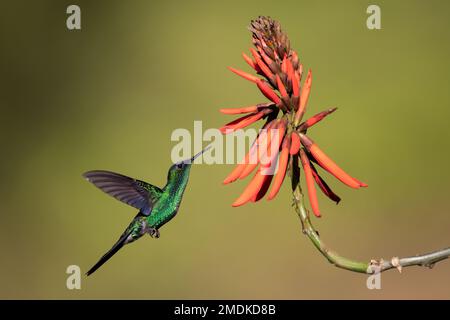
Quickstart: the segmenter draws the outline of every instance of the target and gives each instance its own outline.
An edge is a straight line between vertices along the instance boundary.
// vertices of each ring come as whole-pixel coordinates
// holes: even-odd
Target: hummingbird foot
[[[159,238],[160,236],[159,230],[155,228],[149,228],[148,227],[147,232],[152,238]]]

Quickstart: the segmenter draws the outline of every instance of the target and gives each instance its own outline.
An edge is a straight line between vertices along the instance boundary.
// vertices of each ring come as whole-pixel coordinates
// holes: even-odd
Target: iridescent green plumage
[[[166,187],[161,189],[143,181],[134,179],[123,175],[111,172],[99,170],[86,172],[84,177],[105,192],[119,200],[132,206],[140,210],[139,212],[115,244],[87,273],[88,276],[94,272],[126,244],[133,242],[147,233],[151,236],[157,238],[159,237],[159,229],[174,217],[178,211],[189,178],[190,170],[193,160],[209,148],[206,148],[190,159],[176,163],[169,169]]]

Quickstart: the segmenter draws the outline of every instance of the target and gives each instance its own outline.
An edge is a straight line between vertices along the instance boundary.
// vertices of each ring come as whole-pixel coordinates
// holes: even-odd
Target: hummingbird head
[[[192,157],[190,158],[176,163],[171,166],[168,173],[168,185],[174,185],[175,187],[186,186],[189,177],[190,169],[194,160],[206,151],[210,149],[210,146],[207,147]]]

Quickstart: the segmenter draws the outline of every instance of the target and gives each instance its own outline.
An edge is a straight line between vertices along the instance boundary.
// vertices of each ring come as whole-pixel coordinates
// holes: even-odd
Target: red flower
[[[332,200],[337,203],[341,200],[330,188],[320,176],[312,163],[315,163],[333,175],[343,183],[353,188],[367,187],[367,185],[350,176],[332,161],[306,134],[307,130],[337,109],[333,108],[319,113],[305,121],[302,121],[310,93],[312,81],[312,74],[310,69],[301,88],[301,83],[303,68],[299,61],[297,53],[290,48],[289,40],[278,22],[268,17],[261,17],[251,22],[249,29],[253,35],[253,43],[255,47],[250,49],[253,59],[243,53],[244,60],[258,75],[254,75],[229,67],[230,70],[245,79],[255,83],[261,92],[270,102],[242,108],[219,110],[225,114],[247,114],[223,126],[220,130],[225,134],[244,128],[261,119],[266,119],[265,123],[246,156],[225,179],[223,183],[227,184],[246,177],[256,169],[256,173],[238,199],[234,202],[232,206],[240,206],[248,202],[254,202],[260,200],[267,192],[272,184],[268,197],[269,201],[277,195],[284,180],[291,157],[300,157],[302,165],[311,206],[314,214],[320,216],[315,186],[317,184],[322,192]],[[271,171],[276,165],[278,165],[276,172]]]

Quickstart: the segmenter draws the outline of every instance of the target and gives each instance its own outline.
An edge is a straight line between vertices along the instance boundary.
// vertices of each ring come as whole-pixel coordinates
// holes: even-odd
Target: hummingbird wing
[[[159,197],[163,191],[159,188],[143,181],[132,178],[113,172],[101,170],[95,170],[93,171],[89,171],[83,174],[83,175],[87,180],[106,193],[125,203],[138,209],[145,215],[150,215],[152,210],[153,204]]]

